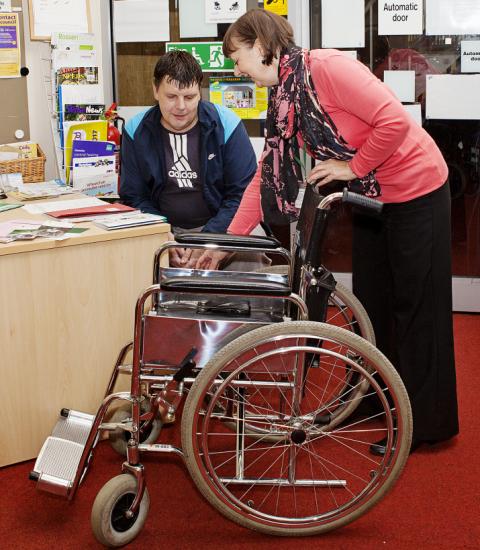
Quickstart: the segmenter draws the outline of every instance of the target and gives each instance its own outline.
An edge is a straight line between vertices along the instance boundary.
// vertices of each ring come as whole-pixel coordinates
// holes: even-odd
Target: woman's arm
[[[241,235],[247,235],[263,220],[262,209],[261,211],[260,188],[262,163],[260,160],[256,173],[245,191],[238,209],[230,225],[227,230],[227,233]],[[206,250],[198,259],[195,266],[196,269],[207,269],[211,270],[218,269],[219,264],[230,254],[226,252],[211,250]]]
[[[262,160],[258,165],[257,170],[254,176],[244,193],[238,209],[234,217],[227,230],[228,233],[240,235],[247,235],[263,220],[263,216],[261,206],[260,184],[261,180]]]

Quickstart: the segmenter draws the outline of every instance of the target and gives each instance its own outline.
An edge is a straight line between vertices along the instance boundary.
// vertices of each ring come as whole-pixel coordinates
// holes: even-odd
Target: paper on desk
[[[2,201],[0,201],[0,212],[9,211],[9,210],[18,208],[23,206],[23,204],[21,203],[9,203]]]
[[[4,222],[0,223],[0,238],[7,237],[11,232],[16,230],[31,231],[38,229],[42,224],[38,222],[33,222],[32,220],[24,219],[17,219]]]
[[[87,207],[107,205],[108,204],[94,197],[90,197],[86,198],[78,199],[67,201],[50,201],[39,204],[29,204],[24,206],[26,211],[32,214],[41,214],[64,210],[68,207],[68,209],[86,208]]]
[[[50,221],[34,222],[31,220],[16,219],[0,224],[0,243],[9,243],[15,241],[32,240],[36,238],[46,238],[52,240],[64,240],[69,238],[73,235],[87,230],[89,228],[76,228],[72,223],[63,221]]]
[[[16,184],[17,192],[11,193],[17,198],[24,200],[44,198],[52,198],[61,195],[73,193],[73,189],[62,184],[60,180],[51,180],[47,182],[31,183],[27,184],[21,183]]]

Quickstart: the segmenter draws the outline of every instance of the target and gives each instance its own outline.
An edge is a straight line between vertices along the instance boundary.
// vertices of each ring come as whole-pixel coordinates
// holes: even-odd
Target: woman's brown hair
[[[253,9],[248,11],[229,27],[224,37],[223,44],[223,54],[228,57],[235,51],[234,41],[244,44],[251,48],[254,44],[256,39],[258,39],[265,53],[264,64],[270,65],[274,57],[284,49],[295,45],[292,27],[284,18],[271,12],[261,9]]]

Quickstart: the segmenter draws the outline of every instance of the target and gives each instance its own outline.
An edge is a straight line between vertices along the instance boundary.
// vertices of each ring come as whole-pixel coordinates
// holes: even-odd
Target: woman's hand
[[[183,254],[186,250],[182,248],[170,248],[169,251],[169,263],[170,267],[185,267],[181,263]],[[175,239],[174,235],[170,231],[168,234],[168,241],[174,241]]]
[[[357,178],[358,177],[351,169],[347,161],[337,160],[333,159],[318,162],[307,177],[307,183],[314,183],[319,186],[322,186],[332,181],[338,180],[339,181],[349,181]]]
[[[205,250],[197,260],[195,267],[197,269],[212,270],[216,270],[221,262],[232,254],[227,252],[218,250]]]

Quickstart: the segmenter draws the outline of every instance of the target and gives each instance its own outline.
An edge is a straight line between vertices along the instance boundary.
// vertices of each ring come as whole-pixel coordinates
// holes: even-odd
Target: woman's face
[[[246,45],[236,41],[233,42],[235,48],[230,57],[235,64],[234,72],[235,76],[242,76],[247,77],[254,81],[257,86],[273,86],[278,84],[278,57],[275,57],[270,65],[263,64],[264,54],[263,49],[257,39],[252,48]]]

